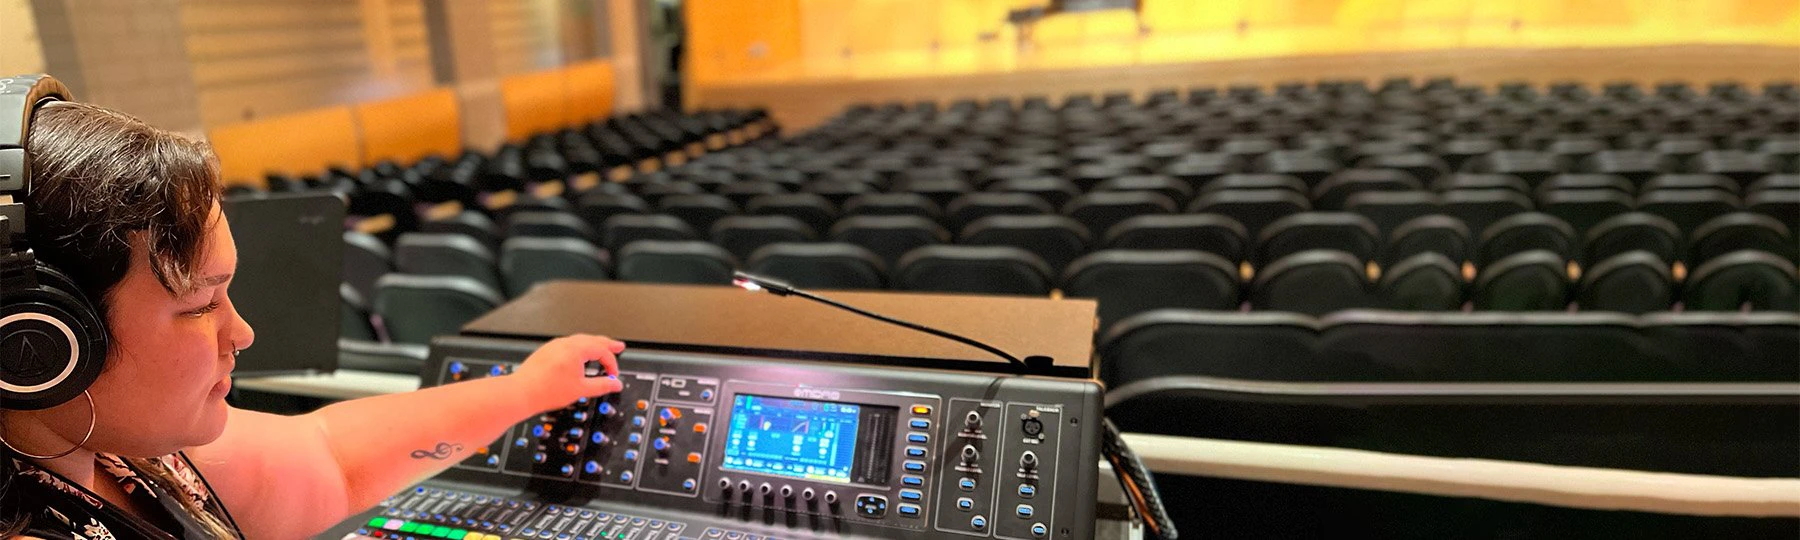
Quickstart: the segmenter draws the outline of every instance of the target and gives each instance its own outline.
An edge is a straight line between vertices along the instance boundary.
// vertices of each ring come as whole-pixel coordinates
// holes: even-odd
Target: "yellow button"
[[[916,415],[929,415],[931,411],[930,407],[926,405],[914,405],[912,408],[912,412]]]

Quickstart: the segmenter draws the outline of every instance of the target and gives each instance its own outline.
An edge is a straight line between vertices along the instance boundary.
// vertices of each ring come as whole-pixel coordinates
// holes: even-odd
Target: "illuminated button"
[[[545,462],[547,458],[546,454],[543,452],[536,452],[533,456],[533,461],[540,464]]]
[[[923,485],[923,478],[919,476],[907,475],[902,477],[902,484],[908,486],[918,487]]]
[[[596,474],[601,472],[602,468],[598,461],[590,460],[584,464],[584,471],[589,474]]]
[[[723,531],[717,528],[710,528],[705,531],[704,536],[708,538],[716,538],[722,536]]]
[[[631,519],[631,524],[635,526],[641,526],[646,523],[646,519],[641,517],[635,517]]]
[[[910,460],[903,463],[903,468],[909,472],[924,472],[926,468],[925,462],[919,461],[912,461]]]
[[[959,480],[959,488],[965,491],[971,491],[975,489],[976,485],[976,481],[972,478],[964,477]]]
[[[692,428],[695,433],[705,434],[707,430],[707,425],[703,423],[695,423]]]
[[[683,480],[682,487],[685,491],[693,491],[696,487],[696,482],[694,479],[691,478]]]
[[[664,523],[659,520],[649,520],[649,527],[653,529],[659,529],[663,527]]]
[[[712,390],[709,389],[700,391],[700,399],[704,401],[711,401],[714,394]]]
[[[1018,486],[1018,495],[1022,498],[1032,498],[1035,496],[1036,490],[1035,486],[1028,484],[1022,484]]]
[[[963,511],[968,511],[972,509],[974,504],[973,500],[967,497],[962,497],[956,500],[956,504],[959,509]]]
[[[922,433],[908,433],[907,437],[908,443],[919,444],[927,444],[929,440],[929,435]]]
[[[912,410],[913,414],[918,415],[929,415],[931,412],[931,407],[927,405],[913,405]]]
[[[725,533],[725,537],[729,540],[737,540],[742,537],[742,533],[735,531],[730,531]]]
[[[1021,518],[1030,518],[1034,513],[1034,509],[1031,505],[1025,504],[1020,504],[1015,509],[1017,516]]]
[[[700,463],[702,457],[700,453],[694,452],[690,452],[687,457],[687,461],[690,463]]]
[[[1041,523],[1034,523],[1030,529],[1033,536],[1041,538],[1048,534],[1048,528],[1045,524],[1040,522]]]
[[[913,419],[908,423],[912,429],[923,430],[929,429],[930,425],[930,421],[926,419]]]
[[[970,523],[971,529],[979,531],[985,530],[987,526],[987,519],[983,516],[978,515],[971,518]]]
[[[922,493],[920,490],[908,489],[902,489],[899,494],[902,500],[911,501],[918,501],[922,500]]]
[[[594,516],[594,512],[590,510],[582,510],[580,513],[580,517],[583,519],[590,519]]]
[[[569,476],[573,474],[574,470],[573,466],[569,464],[564,464],[559,468],[560,473],[564,476]]]
[[[649,406],[649,401],[640,399],[635,402],[635,406],[636,410],[647,410]]]
[[[917,517],[920,513],[920,507],[917,505],[904,503],[899,505],[898,511],[901,515],[911,517]]]
[[[922,447],[918,447],[908,447],[906,450],[906,454],[911,457],[922,457],[926,455],[926,449]]]

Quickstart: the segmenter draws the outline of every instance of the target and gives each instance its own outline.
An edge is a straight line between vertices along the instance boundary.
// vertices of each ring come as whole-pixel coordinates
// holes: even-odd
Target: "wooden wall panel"
[[[405,165],[425,156],[435,154],[448,158],[458,155],[462,147],[461,132],[461,116],[455,91],[441,88],[405,97],[358,104],[353,108],[360,138],[360,149],[363,159],[371,163],[390,159]]]
[[[568,125],[567,99],[565,85],[566,74],[559,70],[508,76],[501,80],[500,91],[505,119],[507,140],[515,142],[522,141],[537,133],[561,128]]]
[[[565,95],[567,120],[572,126],[606,118],[611,115],[615,107],[616,83],[614,67],[611,62],[602,60],[573,65],[565,69]]]
[[[331,166],[355,168],[364,165],[357,141],[355,118],[349,106],[334,106],[274,117],[259,121],[223,126],[208,131],[208,138],[220,158],[222,175],[228,184],[261,184],[266,173],[275,172],[293,175],[310,175],[319,173]]]

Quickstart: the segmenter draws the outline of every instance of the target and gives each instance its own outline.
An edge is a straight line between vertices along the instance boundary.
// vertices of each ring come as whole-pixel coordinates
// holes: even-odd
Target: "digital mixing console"
[[[837,362],[631,349],[618,359],[623,391],[532,417],[440,476],[394,496],[320,537],[332,539],[397,538],[609,540],[827,538],[921,538],[1086,539],[1094,536],[1103,389],[1094,381]],[[478,337],[444,337],[434,342],[423,380],[426,387],[507,374],[542,342]]]

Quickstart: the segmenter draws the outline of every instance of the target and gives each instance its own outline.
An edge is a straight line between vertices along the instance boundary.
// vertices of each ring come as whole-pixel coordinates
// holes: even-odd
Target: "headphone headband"
[[[29,193],[30,163],[25,145],[31,119],[37,107],[52,101],[65,101],[70,99],[71,93],[61,82],[48,75],[39,74],[0,78],[0,216],[5,218],[11,238],[0,238],[0,255],[18,248],[6,249],[23,239],[26,228],[23,198]]]

